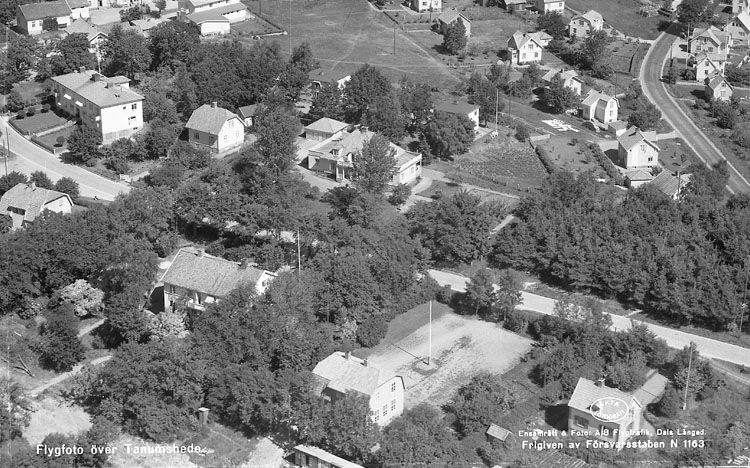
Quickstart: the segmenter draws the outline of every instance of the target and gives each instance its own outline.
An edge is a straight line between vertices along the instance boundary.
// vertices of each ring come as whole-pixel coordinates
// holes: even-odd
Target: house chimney
[[[368,367],[368,358],[364,358],[363,361],[363,365],[364,367]]]
[[[80,66],[79,69],[79,73],[84,73],[86,71],[86,67],[84,66]]]
[[[368,130],[368,126],[366,125],[361,125],[360,128],[360,130],[362,133],[366,133]]]
[[[604,378],[600,378],[595,381],[595,385],[598,387],[604,387]]]
[[[93,73],[91,76],[91,81],[92,81],[96,82],[101,81],[102,76],[98,73]]]
[[[203,425],[207,424],[208,418],[209,409],[204,407],[200,407],[197,411],[198,413],[198,417],[199,423]]]
[[[249,264],[248,258],[247,260],[246,258],[241,261],[239,266],[241,270],[242,269],[247,269],[247,268]]]
[[[351,352],[349,351],[348,350],[345,354],[345,359],[348,360],[349,360],[351,356]]]
[[[205,250],[203,249],[198,249],[198,256],[199,258],[203,258],[205,254]]]
[[[213,102],[211,102],[211,108],[217,108],[217,102],[215,101]]]
[[[36,188],[36,185],[34,181],[33,181],[29,183],[29,187],[33,190],[37,189]]]

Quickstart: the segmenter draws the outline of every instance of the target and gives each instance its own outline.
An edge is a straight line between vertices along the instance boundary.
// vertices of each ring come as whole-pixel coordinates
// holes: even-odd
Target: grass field
[[[428,321],[428,304],[418,306],[392,322],[389,327],[389,333],[380,345],[367,351],[365,355],[375,366],[403,377],[407,389],[405,407],[409,408],[423,402],[438,406],[448,401],[458,388],[473,375],[482,371],[501,373],[513,367],[530,348],[532,341],[503,329],[500,325],[479,320],[475,318],[456,315],[445,305],[433,302],[432,339],[432,363],[427,366],[429,326]]]
[[[659,34],[658,27],[661,22],[667,19],[660,16],[656,16],[649,18],[644,17],[638,14],[638,10],[642,4],[635,0],[567,0],[566,6],[582,13],[587,11],[593,9],[602,14],[604,21],[623,33],[629,36],[645,39],[655,39]]]
[[[24,133],[27,134],[33,134],[62,125],[67,121],[67,119],[57,115],[54,112],[50,111],[48,112],[39,112],[32,116],[27,116],[22,119],[14,119],[14,125]]]
[[[429,83],[431,86],[451,88],[458,82],[457,78],[437,60],[419,46],[411,36],[401,31],[393,22],[380,12],[372,9],[366,0],[312,0],[308,1],[293,1],[291,11],[289,1],[263,2],[262,7],[263,17],[288,30],[291,35],[270,37],[262,40],[277,41],[285,54],[303,42],[309,43],[316,58],[324,68],[352,71],[367,63],[379,68],[393,83],[405,75],[415,80]],[[258,13],[259,1],[246,0],[247,4],[253,13]],[[397,50],[394,56],[394,41]]]

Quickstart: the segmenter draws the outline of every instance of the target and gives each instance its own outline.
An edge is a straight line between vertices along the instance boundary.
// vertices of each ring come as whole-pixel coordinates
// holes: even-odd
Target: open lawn
[[[693,164],[700,161],[693,151],[685,144],[682,139],[672,139],[668,140],[661,140],[656,143],[660,147],[659,158],[659,162],[664,168],[672,172],[684,171]]]
[[[443,304],[433,303],[432,340],[432,359],[430,365],[426,365],[429,338],[428,305],[418,306],[392,322],[389,327],[389,333],[380,345],[363,353],[374,366],[403,377],[407,389],[405,406],[409,408],[423,402],[438,406],[443,404],[473,375],[482,371],[501,373],[511,368],[531,347],[532,341],[503,329],[500,325],[479,320],[475,318],[457,315]]]
[[[621,32],[629,36],[645,39],[655,39],[660,33],[658,30],[659,24],[663,21],[667,21],[666,17],[658,16],[647,18],[639,15],[638,11],[641,5],[638,1],[632,0],[567,0],[566,6],[581,13],[593,9],[602,14],[604,21]]]
[[[294,2],[290,15],[289,2],[262,2],[262,16],[290,32],[290,36],[276,36],[262,39],[277,42],[285,54],[303,42],[309,43],[316,58],[323,68],[352,71],[367,63],[377,67],[395,83],[404,75],[415,80],[429,83],[431,86],[451,88],[459,81],[452,73],[415,42],[411,35],[405,33],[381,12],[373,10],[366,0],[313,0],[302,2]],[[259,12],[259,1],[245,1],[254,14]],[[394,34],[397,53],[394,56]],[[415,34],[433,34],[420,32]]]
[[[30,135],[62,125],[66,123],[67,119],[58,115],[51,111],[46,112],[39,112],[32,116],[27,116],[22,119],[13,118],[13,125],[26,135]]]
[[[280,32],[280,30],[264,20],[256,17],[240,22],[231,24],[231,33],[243,36],[259,35]]]
[[[51,148],[62,148],[62,150],[67,149],[67,141],[70,135],[76,128],[76,126],[73,126],[66,128],[35,138],[40,141],[45,145]],[[65,140],[61,147],[57,146],[57,137],[63,136]]]
[[[54,433],[60,433],[68,435],[76,435],[89,429],[92,425],[89,415],[81,407],[74,405],[70,405],[55,398],[46,398],[40,402],[35,404],[36,411],[32,415],[30,422],[23,432],[24,436],[31,446],[41,443],[47,435]]]

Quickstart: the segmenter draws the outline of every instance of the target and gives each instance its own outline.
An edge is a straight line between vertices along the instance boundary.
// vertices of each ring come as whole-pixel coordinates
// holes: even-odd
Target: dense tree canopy
[[[465,191],[461,191],[449,198],[445,197],[431,203],[421,202],[416,204],[408,213],[411,231],[431,253],[434,261],[450,263],[468,262],[482,257],[488,253],[490,248],[489,233],[494,221],[502,210],[502,207],[488,203],[482,203],[481,198]]]
[[[474,139],[474,123],[466,116],[438,111],[435,113],[434,117],[426,126],[423,133],[433,156],[442,159],[452,160],[454,156],[465,153]]]
[[[353,182],[357,188],[366,192],[378,194],[382,193],[387,183],[391,180],[394,167],[396,163],[395,154],[395,149],[391,147],[390,143],[387,138],[379,134],[375,134],[369,140],[365,141],[361,150],[357,151],[353,157],[354,175]]]
[[[495,259],[499,264],[540,272],[569,287],[596,292],[640,305],[674,320],[699,323],[716,328],[730,328],[736,325],[742,287],[738,278],[742,277],[743,260],[750,251],[750,242],[745,234],[729,234],[747,232],[748,207],[738,202],[716,207],[714,190],[706,189],[711,196],[699,195],[689,196],[681,203],[674,202],[650,186],[631,192],[622,203],[600,192],[591,179],[585,176],[575,178],[566,172],[551,176],[542,193],[526,197],[517,211],[521,222],[501,232],[495,245]],[[697,180],[703,180],[700,173],[696,173]]]

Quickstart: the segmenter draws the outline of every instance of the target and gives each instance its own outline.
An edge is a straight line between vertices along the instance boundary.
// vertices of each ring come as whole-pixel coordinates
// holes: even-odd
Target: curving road
[[[634,323],[638,324],[643,323],[654,333],[665,340],[670,348],[681,349],[694,342],[701,355],[706,358],[718,359],[740,365],[750,366],[750,349],[708,338],[637,320],[613,314],[607,314],[612,318],[612,330],[628,330]],[[548,315],[553,315],[556,301],[553,299],[522,291],[522,302],[515,308],[521,310],[527,310]],[[437,270],[428,270],[429,275],[435,279],[440,286],[449,285],[454,291],[465,292],[465,288],[469,278],[454,273]]]
[[[710,166],[716,163],[726,159],[722,153],[679,106],[675,100],[668,92],[662,80],[663,68],[673,44],[678,37],[665,31],[654,41],[642,63],[639,76],[644,95],[662,111],[663,117],[703,162]],[[730,175],[727,187],[731,193],[750,192],[750,181],[740,174],[732,163],[728,161]],[[667,30],[673,30],[675,24]]]
[[[16,157],[8,160],[8,170],[21,172],[28,175],[37,170],[45,171],[53,182],[63,177],[70,177],[78,182],[81,195],[87,197],[97,197],[103,200],[113,200],[119,193],[128,193],[131,187],[123,183],[110,180],[74,165],[66,164],[60,161],[59,157],[48,152],[28,140],[8,125],[6,119],[0,119],[0,131],[2,135],[0,139],[4,147],[6,140],[4,135],[8,135],[11,151]],[[4,170],[4,166],[0,165],[0,170]]]

